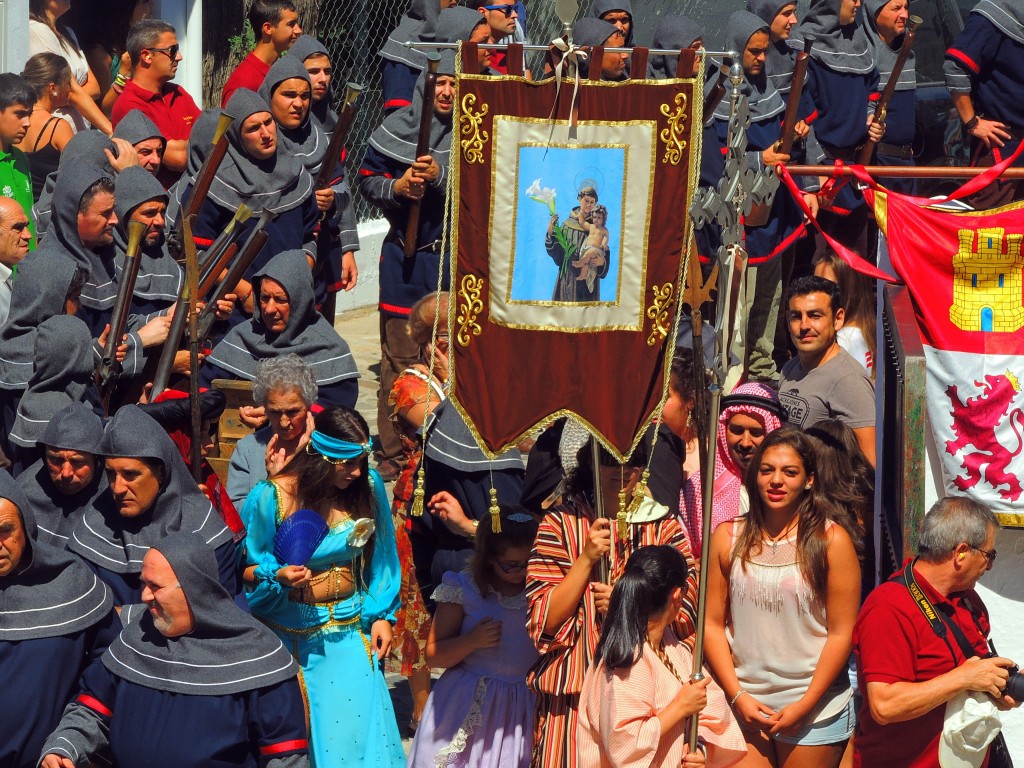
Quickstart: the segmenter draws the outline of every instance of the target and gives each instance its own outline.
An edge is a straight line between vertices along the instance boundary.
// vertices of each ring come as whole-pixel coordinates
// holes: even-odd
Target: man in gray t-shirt
[[[787,315],[791,337],[799,355],[783,366],[780,377],[779,397],[791,426],[805,429],[823,419],[838,419],[853,429],[859,445],[873,467],[875,460],[875,403],[874,388],[864,369],[855,359],[839,346],[837,332],[842,325],[844,314],[841,294],[836,283],[817,276],[807,276],[795,280],[791,285],[787,300]]]

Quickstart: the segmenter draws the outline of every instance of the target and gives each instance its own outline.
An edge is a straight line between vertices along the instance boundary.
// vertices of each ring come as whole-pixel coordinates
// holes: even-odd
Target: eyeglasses
[[[527,569],[529,563],[521,561],[506,561],[500,558],[495,558],[494,562],[502,572],[508,574],[514,572],[521,572]]]
[[[502,4],[498,5],[484,5],[483,8],[490,11],[501,11],[506,18],[510,18],[516,11],[516,6],[513,4]]]
[[[166,54],[172,61],[176,59],[179,52],[180,46],[179,44],[175,44],[168,47],[162,48],[157,48],[157,47],[146,49],[152,52],[158,52]]]
[[[996,559],[997,555],[997,550],[987,550],[980,547],[971,546],[970,548],[979,552],[982,553],[987,560],[990,565],[994,563]]]

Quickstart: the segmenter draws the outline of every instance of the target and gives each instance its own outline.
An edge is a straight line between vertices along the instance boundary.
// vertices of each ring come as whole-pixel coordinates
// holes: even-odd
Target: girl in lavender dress
[[[446,573],[433,595],[437,607],[425,654],[431,666],[447,668],[431,692],[409,758],[409,767],[434,768],[438,766],[472,766],[476,768],[526,768],[530,762],[535,701],[524,680],[538,653],[526,630],[527,604],[524,590],[527,564],[537,527],[534,517],[520,507],[501,507],[499,533],[492,530],[492,516],[484,516],[476,531],[475,551],[467,571]]]

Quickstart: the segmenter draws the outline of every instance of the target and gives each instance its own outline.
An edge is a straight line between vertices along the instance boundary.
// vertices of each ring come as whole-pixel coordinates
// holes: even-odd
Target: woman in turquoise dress
[[[268,466],[271,480],[260,482],[249,494],[242,515],[247,527],[247,594],[252,613],[274,630],[297,659],[309,717],[311,764],[320,768],[348,766],[404,767],[405,756],[381,664],[390,647],[400,584],[400,572],[392,519],[382,479],[366,462],[370,449],[368,425],[358,413],[345,407],[332,407],[317,415],[306,447],[282,467]],[[301,553],[297,542],[307,541],[307,553]]]

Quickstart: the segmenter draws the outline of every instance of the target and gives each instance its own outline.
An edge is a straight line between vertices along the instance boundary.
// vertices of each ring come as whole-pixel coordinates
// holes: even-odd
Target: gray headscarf
[[[884,88],[892,73],[903,39],[902,35],[895,40],[895,50],[885,43],[879,34],[876,23],[878,13],[890,0],[864,0],[858,23],[863,27],[880,77],[880,87]],[[901,71],[896,87],[897,91],[916,90],[916,72],[914,51],[912,49]]]
[[[337,122],[337,113],[332,109],[333,97],[333,76],[325,96],[318,102],[312,102],[310,109],[310,118],[324,133],[329,139],[332,134]],[[308,34],[302,34],[295,42],[289,50],[288,55],[302,62],[313,56],[325,56],[330,60],[330,53],[322,43],[314,37]]]
[[[115,229],[114,236],[116,249],[115,266],[118,282],[123,271],[127,244],[127,230],[131,215],[138,206],[147,201],[160,198],[166,202],[169,196],[156,177],[140,167],[129,167],[119,174],[115,181],[116,193],[116,208],[119,221]],[[165,237],[161,237],[156,243],[147,246],[144,242],[141,251],[142,259],[134,288],[134,295],[147,301],[176,302],[183,280],[182,267],[167,253]]]
[[[24,529],[26,542],[17,571],[0,579],[0,641],[11,642],[67,635],[84,630],[109,617],[113,604],[110,590],[81,560],[70,553],[40,541],[30,504],[9,474],[0,469],[0,497],[8,500],[18,508]]]
[[[63,252],[89,271],[89,279],[82,293],[82,305],[90,309],[102,311],[111,309],[116,299],[117,290],[114,267],[114,245],[104,246],[97,250],[87,248],[82,242],[78,232],[78,212],[80,201],[90,186],[104,178],[112,180],[111,175],[99,168],[88,165],[73,165],[63,168],[59,173],[53,199],[53,216],[50,230],[47,235],[46,246],[50,245],[49,240],[55,237]]]
[[[124,139],[133,145],[152,138],[159,138],[166,147],[166,140],[154,122],[140,110],[132,109],[125,114],[114,130],[112,136],[116,138]]]
[[[209,198],[225,209],[232,212],[243,202],[256,211],[267,210],[278,214],[301,205],[313,191],[313,179],[306,171],[298,158],[289,155],[283,150],[279,134],[277,153],[267,160],[255,160],[242,149],[240,134],[242,125],[247,118],[256,113],[271,111],[264,99],[249,89],[241,88],[235,91],[225,108],[235,119],[228,131],[229,143],[227,153],[210,187]]]
[[[764,72],[754,77],[745,76],[740,89],[747,97],[751,120],[756,121],[768,119],[785,111],[786,103]],[[742,10],[729,15],[725,35],[725,49],[738,51],[742,55],[750,38],[759,31],[768,32],[768,26],[758,15]],[[714,118],[728,120],[730,115],[730,106],[728,100],[723,99],[716,108]]]
[[[403,42],[430,42],[434,40],[435,25],[439,11],[439,0],[412,0],[411,8],[401,19],[398,26],[392,31],[378,55],[385,59],[403,64],[417,70],[425,70],[427,62],[426,52],[406,47]]]
[[[579,46],[603,46],[610,36],[619,32],[618,28],[608,22],[596,18],[586,17],[575,22],[572,33],[573,43]],[[588,77],[591,62],[589,57],[587,60],[580,61],[579,70],[581,77]]]
[[[161,463],[163,476],[159,494],[150,509],[137,518],[123,518],[119,513],[111,491],[107,489],[85,510],[68,543],[68,548],[93,563],[115,573],[137,573],[141,570],[142,560],[149,548],[168,535],[180,531],[198,534],[206,544],[215,549],[232,540],[232,533],[194,482],[175,445],[158,423],[135,405],[125,405],[106,424],[100,446],[100,454],[106,457],[131,458],[152,460]]]
[[[688,18],[680,15],[667,15],[660,20],[654,32],[652,44],[652,48],[679,50],[691,47],[694,41],[703,37],[703,31],[700,25]],[[678,56],[651,55],[648,64],[648,77],[654,79],[674,79],[676,76]]]
[[[71,450],[96,456],[97,463],[92,482],[85,488],[73,495],[61,493],[54,487],[44,458],[29,467],[19,475],[16,481],[27,499],[39,530],[39,540],[63,550],[80,515],[108,485],[98,455],[103,428],[102,420],[86,403],[74,402],[52,416],[38,443],[41,449]]]
[[[784,96],[789,92],[792,82],[792,76],[795,66],[796,51],[790,47],[787,40],[779,40],[774,42],[770,42],[766,58],[765,70],[768,77],[779,92]],[[747,0],[746,9],[759,17],[770,27],[775,18],[783,7],[794,2],[794,0]]]
[[[76,263],[60,249],[54,239],[27,256],[18,266],[18,273],[12,293],[10,311],[6,322],[0,329],[0,388],[12,390],[25,390],[32,374],[35,336],[38,328],[46,319],[64,312],[66,295],[78,268]]]
[[[844,26],[840,26],[839,13],[843,0],[813,0],[804,19],[793,31],[791,38],[791,47],[797,50],[803,50],[805,40],[814,41],[810,56],[835,72],[850,74],[866,75],[876,67],[865,29],[856,21]]]
[[[971,11],[985,17],[1002,32],[1008,37],[1024,45],[1024,7],[1019,0],[981,0]]]
[[[604,14],[617,10],[622,11],[628,14],[631,22],[629,34],[626,37],[624,47],[632,47],[635,45],[634,38],[635,27],[634,16],[632,9],[630,0],[594,0],[587,17],[590,17],[601,19]]]
[[[481,24],[487,24],[486,18],[476,10],[461,6],[456,6],[439,11],[437,27],[437,42],[455,42],[468,41],[473,31]]]
[[[426,428],[428,435],[425,447],[425,455],[430,458],[457,470],[467,472],[494,470],[524,470],[525,466],[519,450],[513,447],[491,460],[481,451],[468,426],[456,407],[449,401],[444,401],[430,415]]]
[[[34,447],[41,438],[50,420],[55,414],[74,402],[82,402],[93,377],[94,369],[92,336],[85,322],[73,316],[56,314],[39,325],[34,344],[34,369],[26,391],[19,404],[15,421],[8,438],[21,447]]]
[[[410,105],[397,110],[387,117],[379,127],[374,131],[369,140],[370,145],[386,156],[402,163],[411,164],[415,160],[426,73],[422,72],[417,81],[413,97]],[[430,143],[430,153],[441,167],[447,167],[449,161],[452,125],[451,118],[442,120],[435,117],[431,122]],[[440,51],[441,59],[438,68],[438,75],[455,75],[455,55],[453,50]]]
[[[142,605],[125,606],[122,612],[123,631],[102,656],[102,664],[117,677],[147,688],[186,695],[224,696],[267,687],[295,678],[299,667],[274,632],[238,607],[219,581],[217,563],[213,550],[194,534],[175,532],[153,545],[168,561],[187,601],[195,623],[192,632],[175,638],[165,638],[154,625],[151,613]]]
[[[319,386],[359,377],[359,373],[347,344],[316,310],[312,279],[305,252],[290,249],[275,256],[253,277],[253,281],[269,278],[279,283],[288,295],[290,313],[286,328],[278,334],[271,334],[260,320],[258,300],[254,317],[233,327],[216,346],[206,360],[246,380],[254,380],[258,363],[262,360],[291,353],[298,354],[312,370]]]
[[[83,165],[89,165],[102,169],[112,176],[114,172],[103,150],[108,149],[116,156],[116,146],[107,135],[98,130],[91,129],[76,133],[68,142],[61,153],[57,171],[50,173],[45,180],[43,189],[33,209],[36,226],[37,237],[42,236],[48,229],[52,212],[52,199],[59,172],[62,168]]]
[[[296,129],[286,129],[279,122],[277,128],[279,147],[277,152],[298,158],[312,176],[318,173],[327,150],[328,141],[325,134],[321,131],[310,117],[311,111],[308,111],[302,123]],[[313,88],[309,76],[304,66],[298,58],[290,55],[278,59],[271,67],[260,88],[258,93],[269,105],[273,94],[281,83],[290,79],[302,79]]]

